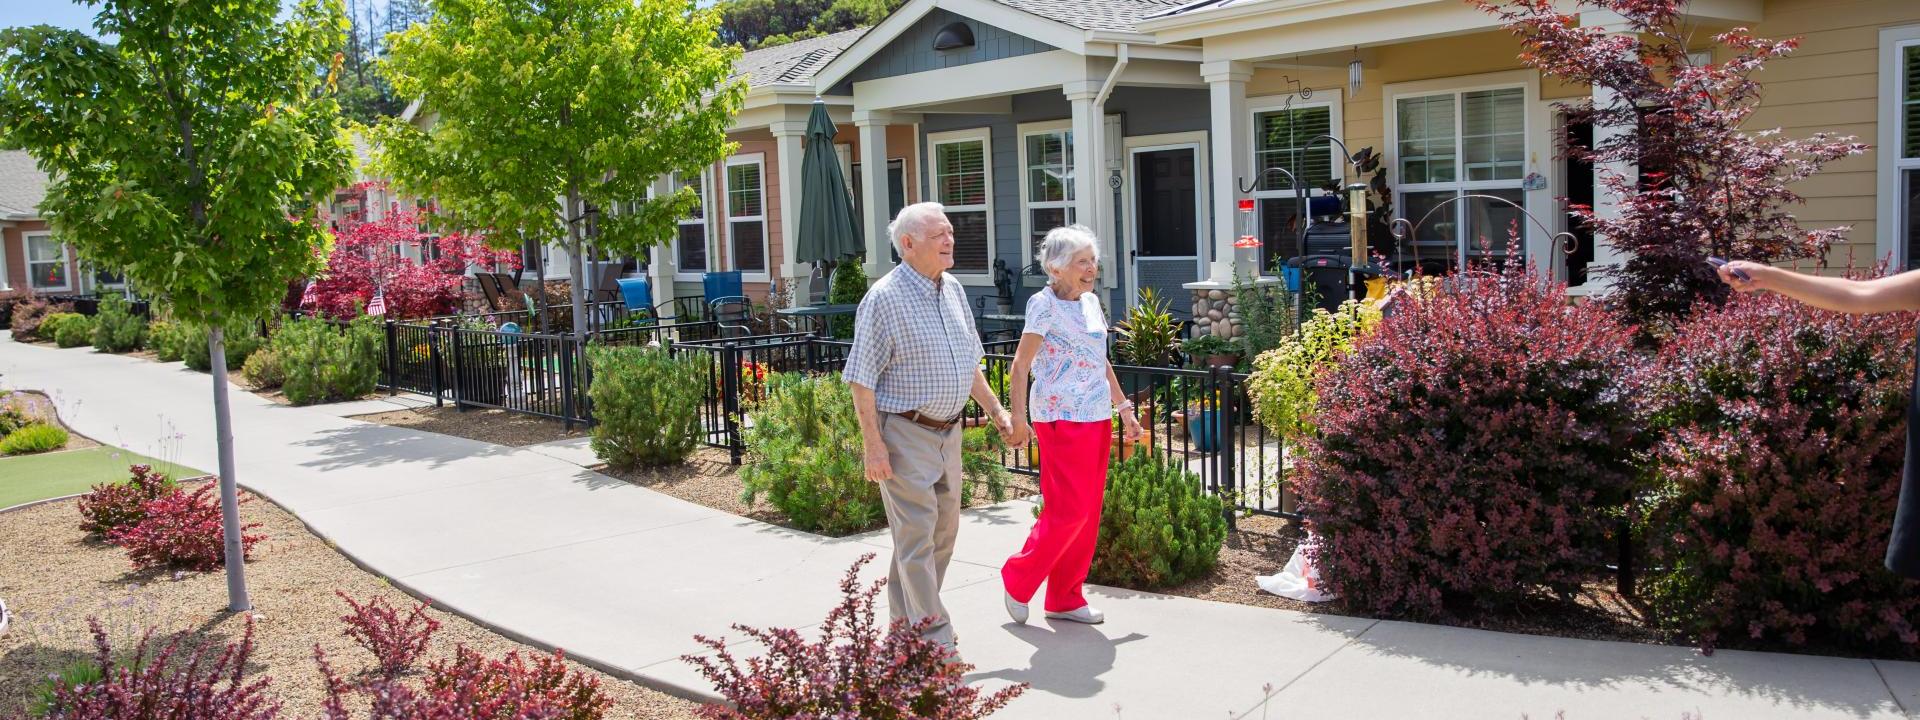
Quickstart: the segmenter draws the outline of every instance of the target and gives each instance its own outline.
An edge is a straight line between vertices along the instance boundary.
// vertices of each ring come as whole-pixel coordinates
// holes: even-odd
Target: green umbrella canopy
[[[835,150],[836,128],[822,100],[816,99],[812,106],[801,170],[802,186],[798,241],[794,259],[799,262],[822,263],[834,262],[865,252],[862,234]]]

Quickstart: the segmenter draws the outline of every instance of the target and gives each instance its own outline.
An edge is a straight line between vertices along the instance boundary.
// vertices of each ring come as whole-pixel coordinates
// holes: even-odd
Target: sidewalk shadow
[[[323,471],[354,467],[371,467],[424,462],[436,468],[457,461],[479,457],[514,454],[517,449],[453,437],[369,423],[361,423],[353,426],[320,430],[295,444],[320,450],[325,456],[302,464]]]
[[[1112,669],[1120,645],[1146,639],[1146,635],[1136,632],[1117,638],[1109,638],[1096,627],[1068,621],[1047,621],[1047,628],[1024,625],[1005,624],[1011,634],[1036,648],[1026,669],[1006,669],[967,675],[968,683],[991,679],[1030,684],[1032,690],[1075,699],[1091,698],[1102,692],[1106,684],[1100,677]]]
[[[1383,620],[1358,637],[1342,653],[1364,653],[1389,658],[1399,658],[1457,673],[1462,677],[1508,679],[1532,686],[1559,687],[1569,691],[1645,684],[1653,693],[1701,693],[1706,699],[1735,697],[1763,699],[1800,712],[1814,711],[1835,716],[1866,718],[1899,711],[1881,681],[1835,682],[1845,677],[1871,677],[1877,672],[1864,659],[1725,649],[1706,657],[1696,648],[1517,634]],[[1315,616],[1312,621],[1331,621],[1339,616]]]

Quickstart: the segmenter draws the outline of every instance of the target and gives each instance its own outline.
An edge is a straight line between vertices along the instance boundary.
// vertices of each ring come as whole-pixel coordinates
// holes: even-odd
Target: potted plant
[[[1237,365],[1240,354],[1240,343],[1214,334],[1204,334],[1181,343],[1181,348],[1191,358],[1200,359],[1204,358],[1205,366],[1209,368],[1222,365],[1229,366]]]
[[[1126,364],[1148,367],[1165,367],[1170,365],[1174,348],[1178,342],[1180,323],[1167,309],[1166,303],[1153,288],[1143,288],[1140,292],[1140,302],[1128,310],[1127,317],[1115,328],[1119,338],[1116,348],[1117,359]]]
[[[1219,445],[1219,399],[1217,390],[1202,395],[1186,408],[1184,416],[1189,433],[1193,440],[1194,449],[1204,453],[1217,452]]]

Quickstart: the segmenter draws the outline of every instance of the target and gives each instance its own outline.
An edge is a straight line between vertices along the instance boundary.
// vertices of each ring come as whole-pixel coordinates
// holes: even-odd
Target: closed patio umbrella
[[[863,253],[864,246],[860,225],[855,216],[853,204],[834,146],[836,128],[829,116],[824,102],[816,98],[811,110],[801,171],[802,183],[798,247],[794,249],[796,262],[832,263]]]

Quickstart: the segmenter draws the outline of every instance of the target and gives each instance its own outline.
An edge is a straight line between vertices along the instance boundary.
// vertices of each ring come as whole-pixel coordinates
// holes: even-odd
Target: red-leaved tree
[[[388,314],[402,319],[451,314],[459,310],[465,273],[470,268],[504,265],[518,270],[521,264],[517,252],[490,249],[480,235],[455,233],[437,237],[422,230],[430,214],[413,208],[397,207],[378,220],[367,222],[362,211],[340,219],[337,237],[324,276],[314,282],[312,300],[304,309],[334,318],[349,319],[362,313],[378,289],[383,289]],[[352,190],[363,195],[372,183],[360,183]],[[425,257],[422,263],[407,255]]]
[[[1618,291],[1615,299],[1630,321],[1657,331],[1686,314],[1698,300],[1723,304],[1729,292],[1703,261],[1709,255],[1766,262],[1823,257],[1831,244],[1843,238],[1849,227],[1803,229],[1789,208],[1804,201],[1789,186],[1818,172],[1825,164],[1869,149],[1852,138],[1819,133],[1804,139],[1781,138],[1778,129],[1743,128],[1761,102],[1761,85],[1751,78],[1767,61],[1790,54],[1799,40],[1768,40],[1736,28],[1713,36],[1726,60],[1697,65],[1688,57],[1692,31],[1684,0],[1584,0],[1573,10],[1610,11],[1625,20],[1619,32],[1581,24],[1576,14],[1560,11],[1553,0],[1473,0],[1481,8],[1496,15],[1523,41],[1522,61],[1567,83],[1611,89],[1611,99],[1598,107],[1590,98],[1561,104],[1570,127],[1586,122],[1597,128],[1632,128],[1609,139],[1603,134],[1588,148],[1564,133],[1559,141],[1570,158],[1592,161],[1607,193],[1618,199],[1618,217],[1600,218],[1590,206],[1573,209],[1628,257],[1622,266],[1608,271]],[[1608,163],[1628,163],[1642,170],[1638,178],[1607,169]]]

